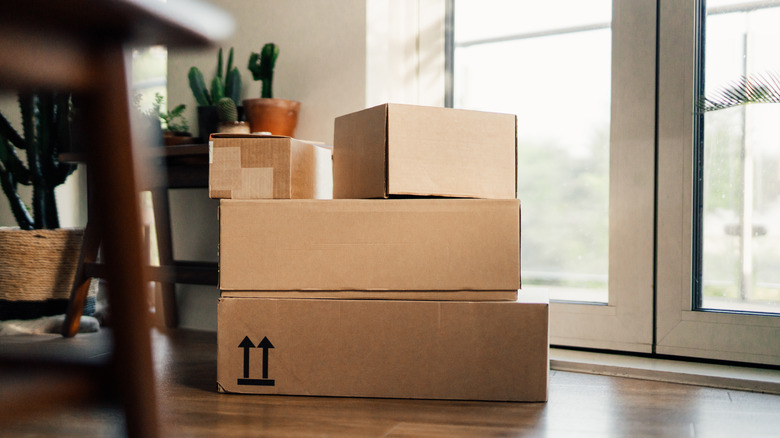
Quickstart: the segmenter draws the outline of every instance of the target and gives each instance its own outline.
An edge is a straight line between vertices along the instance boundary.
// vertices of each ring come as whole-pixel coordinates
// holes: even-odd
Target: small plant
[[[239,104],[241,92],[241,79],[239,69],[233,66],[233,48],[231,48],[228,57],[226,72],[223,76],[223,55],[221,47],[218,53],[218,62],[215,77],[212,79],[210,91],[207,87],[202,72],[196,67],[191,67],[188,74],[189,84],[198,105],[203,106],[214,106],[222,97],[230,97],[237,106]]]
[[[705,112],[729,108],[735,106],[754,103],[780,103],[780,73],[771,71],[770,72],[741,76],[728,84],[712,93],[710,97],[700,97],[696,104],[699,111]]]
[[[153,113],[156,114],[160,121],[162,129],[173,133],[188,133],[189,125],[183,113],[186,108],[185,104],[181,104],[169,111],[162,111],[161,108],[165,98],[160,94],[155,92],[155,101],[152,108]]]
[[[234,101],[228,97],[224,97],[217,102],[217,112],[220,122],[225,122],[234,123],[238,121],[238,113],[237,108]]]
[[[279,54],[279,50],[278,46],[272,43],[266,43],[259,54],[255,52],[251,53],[249,60],[248,68],[252,74],[255,81],[262,81],[261,98],[273,98],[272,88],[274,69],[276,60]]]
[[[8,200],[15,219],[20,228],[26,230],[59,228],[59,222],[54,188],[63,183],[76,168],[74,164],[59,162],[58,157],[60,152],[71,150],[71,123],[73,111],[71,96],[67,93],[44,92],[19,94],[18,98],[22,119],[22,136],[15,130],[4,116],[0,113],[0,185]],[[28,207],[18,193],[18,184],[32,186],[32,208]],[[15,149],[26,152],[27,161],[26,167],[18,156]]]

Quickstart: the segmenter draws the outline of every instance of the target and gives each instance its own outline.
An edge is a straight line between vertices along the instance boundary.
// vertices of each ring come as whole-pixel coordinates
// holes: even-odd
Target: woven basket
[[[11,301],[36,301],[69,299],[71,289],[77,267],[83,237],[84,229],[24,230],[5,228],[0,228],[0,300]]]

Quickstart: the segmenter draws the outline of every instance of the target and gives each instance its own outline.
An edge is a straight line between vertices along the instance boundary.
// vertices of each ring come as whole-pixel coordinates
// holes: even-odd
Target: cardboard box
[[[546,402],[548,383],[548,304],[545,298],[533,297],[528,302],[457,302],[240,298],[221,298],[218,305],[218,391],[234,393],[432,399]]]
[[[221,297],[252,298],[288,298],[311,299],[331,299],[410,300],[445,301],[517,301],[518,290],[506,291],[370,291],[356,290],[334,291],[232,291],[221,290]]]
[[[517,200],[453,199],[392,199],[388,200],[298,200],[278,201],[256,200],[220,200],[220,289],[228,291],[266,290],[271,291],[295,290],[415,291],[515,291],[520,288],[520,206]]]
[[[339,117],[335,121],[334,144],[334,198],[385,198],[394,195],[409,195],[503,199],[516,198],[516,115],[441,108],[394,104],[387,104]]]
[[[212,134],[209,143],[209,194],[210,198],[231,199],[332,199],[332,162],[331,149],[321,144],[303,141],[287,137],[244,134]]]

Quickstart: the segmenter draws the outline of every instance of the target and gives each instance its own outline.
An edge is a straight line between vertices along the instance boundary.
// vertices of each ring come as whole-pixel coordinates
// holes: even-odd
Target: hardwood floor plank
[[[214,333],[183,330],[154,333],[154,359],[161,410],[160,417],[167,437],[253,436],[294,437],[336,436],[341,437],[535,437],[775,437],[780,429],[780,396],[633,379],[555,371],[550,374],[549,403],[522,403],[308,397],[221,394],[216,392],[216,337]],[[0,426],[1,436],[60,436],[64,437],[117,436],[123,432],[121,412],[110,405],[86,409],[69,409],[32,420],[21,420]],[[97,335],[79,335],[72,341],[84,345],[92,338],[98,346],[106,331]],[[47,342],[67,342],[52,339]]]

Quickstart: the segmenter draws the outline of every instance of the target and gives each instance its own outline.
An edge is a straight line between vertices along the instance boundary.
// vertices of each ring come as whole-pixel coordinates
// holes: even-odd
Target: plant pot
[[[249,123],[245,121],[238,121],[236,122],[219,122],[218,132],[221,133],[243,134],[247,134],[251,133]]]
[[[274,135],[280,135],[293,137],[297,125],[300,102],[283,99],[277,99],[260,98],[256,99],[247,99],[243,101],[247,120],[249,121],[251,132],[255,133],[260,132],[270,133]]]
[[[220,123],[216,106],[197,106],[198,118],[198,131],[199,141],[202,143],[208,143],[210,134],[219,132],[219,125]],[[244,121],[244,106],[238,106],[237,108],[239,121]]]
[[[218,118],[216,106],[197,106],[198,126],[198,135],[201,143],[205,143],[209,141],[210,134],[218,131],[219,118]]]
[[[193,144],[194,140],[190,133],[186,132],[179,132],[175,133],[168,131],[163,131],[163,142],[166,146],[186,144]]]
[[[28,319],[65,313],[77,267],[84,233],[84,229],[22,230],[15,228],[0,228],[0,252],[3,256],[0,265],[0,320],[13,319]],[[93,315],[97,290],[97,282],[93,280],[84,310],[85,315]]]

